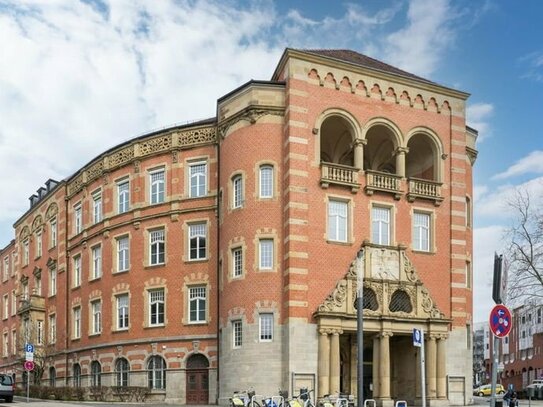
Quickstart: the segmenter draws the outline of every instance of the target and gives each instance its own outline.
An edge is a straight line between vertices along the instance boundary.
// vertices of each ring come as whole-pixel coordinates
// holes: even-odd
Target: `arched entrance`
[[[186,364],[186,404],[197,405],[208,404],[209,398],[209,361],[203,354],[194,354],[189,357]]]

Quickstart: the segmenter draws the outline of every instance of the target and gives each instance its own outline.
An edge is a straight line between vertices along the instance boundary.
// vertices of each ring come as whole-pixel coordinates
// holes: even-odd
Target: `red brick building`
[[[383,405],[392,405],[394,398],[417,402],[421,394],[418,356],[411,339],[413,327],[424,328],[426,338],[427,394],[431,404],[466,404],[471,392],[472,254],[471,201],[476,132],[465,125],[466,93],[447,88],[352,51],[286,49],[270,81],[250,81],[217,100],[217,117],[187,125],[169,128],[131,140],[104,152],[63,182],[50,181],[31,198],[31,208],[15,224],[15,240],[1,251],[8,271],[3,276],[3,357],[0,369],[20,375],[19,357],[24,341],[33,342],[43,355],[43,382],[52,385],[150,386],[153,398],[188,404],[226,401],[233,390],[254,387],[259,394],[274,394],[279,387],[293,391],[304,385],[316,390],[316,395],[341,392],[356,394],[356,315],[354,304],[357,281],[364,276],[364,371],[367,394]]]

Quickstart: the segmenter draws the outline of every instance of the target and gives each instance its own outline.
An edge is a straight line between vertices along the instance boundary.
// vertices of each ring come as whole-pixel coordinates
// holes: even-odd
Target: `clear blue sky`
[[[493,250],[501,251],[500,235],[510,221],[502,204],[516,186],[524,186],[539,194],[543,189],[543,139],[538,122],[543,114],[543,1],[533,0],[518,2],[499,0],[379,0],[352,2],[310,0],[214,1],[50,0],[0,0],[0,247],[13,239],[11,225],[28,209],[28,197],[49,178],[63,179],[106,149],[143,132],[174,123],[214,116],[216,99],[251,78],[268,80],[284,47],[313,48],[351,48],[437,82],[469,92],[468,123],[480,131],[479,156],[475,168],[475,321],[485,320],[491,305],[489,287]]]

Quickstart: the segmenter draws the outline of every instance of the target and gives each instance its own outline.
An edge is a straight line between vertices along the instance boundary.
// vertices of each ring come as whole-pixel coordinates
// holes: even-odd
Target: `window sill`
[[[343,241],[327,239],[326,242],[329,244],[331,244],[343,246],[352,246],[352,242],[347,241]]]
[[[412,249],[412,252],[417,254],[428,255],[434,255],[435,253],[435,251],[426,251],[422,250]]]
[[[81,337],[77,337],[75,338],[71,338],[72,343],[73,342],[77,342],[81,340]]]
[[[163,328],[166,327],[166,324],[158,324],[156,325],[149,325],[144,327],[144,330],[151,329],[159,328]]]
[[[130,271],[130,269],[125,269],[127,270],[122,270],[113,272],[112,275],[117,275],[126,273]]]
[[[127,328],[121,328],[113,330],[112,331],[113,334],[127,332],[129,332],[129,327]]]
[[[89,283],[90,283],[101,280],[102,276],[98,276],[100,277],[94,277],[96,278],[89,279]]]
[[[153,269],[164,267],[166,266],[166,263],[162,263],[158,264],[148,265],[144,266],[144,270]]]
[[[81,285],[76,286],[72,287],[71,286],[71,291],[73,291],[81,288]]]
[[[189,259],[185,262],[188,263],[200,263],[207,262],[210,260],[207,258],[203,258],[205,259]]]
[[[195,322],[190,321],[185,324],[188,326],[204,326],[209,325],[209,322],[207,321],[193,321]]]
[[[101,334],[101,332],[96,332],[98,333],[93,333],[88,335],[89,338],[99,337]]]
[[[56,297],[56,293],[54,294],[52,294],[48,295],[48,298],[52,298]]]

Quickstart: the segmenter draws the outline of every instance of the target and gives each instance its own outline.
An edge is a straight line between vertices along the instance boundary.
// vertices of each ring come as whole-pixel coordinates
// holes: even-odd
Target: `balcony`
[[[321,165],[321,178],[320,183],[323,188],[328,188],[330,184],[344,185],[350,187],[352,192],[355,193],[360,189],[360,184],[358,179],[359,169],[353,167],[334,163],[322,162]]]
[[[414,178],[409,178],[409,190],[407,196],[408,201],[413,202],[417,199],[426,199],[433,200],[435,205],[439,206],[443,200],[441,192],[441,183],[435,181],[425,180]]]
[[[367,195],[373,195],[374,191],[378,191],[392,193],[397,201],[400,199],[402,194],[401,187],[401,176],[394,174],[379,172],[378,171],[366,170],[366,184],[365,191]]]

